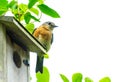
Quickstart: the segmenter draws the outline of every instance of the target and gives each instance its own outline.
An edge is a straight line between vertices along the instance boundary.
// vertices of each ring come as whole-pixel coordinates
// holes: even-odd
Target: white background
[[[88,77],[89,77],[95,81],[93,82],[96,82],[103,77],[108,76],[110,77],[112,82],[119,82],[120,74],[120,1],[118,0],[46,0],[45,3],[49,6],[54,9],[61,15],[61,19],[54,19],[45,15],[42,16],[41,22],[39,25],[43,22],[48,21],[53,21],[56,25],[60,26],[54,30],[54,41],[52,45],[51,50],[48,52],[50,57],[49,59],[45,59],[44,64],[49,70],[50,72],[50,82],[63,82],[60,77],[59,75],[60,73],[65,74],[71,81],[72,74],[78,72],[82,73],[83,74],[83,78]],[[32,53],[32,65],[31,70],[32,70],[31,74],[33,79],[32,82],[35,82],[34,67],[33,65],[35,64],[33,56],[35,57],[35,54]],[[38,24],[36,24],[37,28]],[[23,0],[24,3],[25,0]]]

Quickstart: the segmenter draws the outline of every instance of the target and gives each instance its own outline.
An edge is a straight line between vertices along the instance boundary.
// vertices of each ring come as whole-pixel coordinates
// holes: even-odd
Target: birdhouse
[[[0,19],[0,82],[29,82],[30,78],[29,76],[30,72],[29,70],[29,66],[28,66],[22,62],[25,60],[29,60],[29,54],[30,50],[32,52],[40,52],[44,53],[46,52],[42,45],[23,27],[14,17],[10,16],[1,16]]]

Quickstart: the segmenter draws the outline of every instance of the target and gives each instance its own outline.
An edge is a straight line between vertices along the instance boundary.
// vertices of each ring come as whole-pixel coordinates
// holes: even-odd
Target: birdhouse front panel
[[[7,79],[8,81],[6,82],[29,82],[29,76],[28,71],[29,73],[29,67],[24,64],[23,62],[24,60],[28,60],[29,55],[30,54],[26,51],[20,46],[13,41],[9,36],[8,34],[7,36],[7,43],[6,47],[7,45],[6,50],[6,61],[7,75]]]

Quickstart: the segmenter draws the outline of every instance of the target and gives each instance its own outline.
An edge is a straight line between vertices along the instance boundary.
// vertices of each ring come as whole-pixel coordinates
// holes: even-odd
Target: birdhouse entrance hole
[[[16,66],[19,68],[21,67],[21,58],[17,51],[14,51],[13,56],[13,60]]]

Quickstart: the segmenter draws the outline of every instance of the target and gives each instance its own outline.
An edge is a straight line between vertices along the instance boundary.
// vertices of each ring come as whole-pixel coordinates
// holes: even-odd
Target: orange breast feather
[[[51,31],[43,27],[40,27],[36,29],[33,35],[34,37],[38,38],[39,36],[40,35],[42,39],[47,40],[51,40],[52,35]]]

